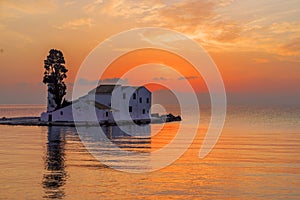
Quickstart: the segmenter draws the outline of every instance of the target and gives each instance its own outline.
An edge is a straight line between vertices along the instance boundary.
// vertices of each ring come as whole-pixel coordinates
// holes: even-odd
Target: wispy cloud
[[[1,25],[0,23],[0,28],[1,36],[2,38],[6,38],[6,40],[1,41],[2,45],[4,43],[8,45],[9,46],[14,43],[14,45],[19,47],[25,44],[32,44],[34,41],[34,39],[30,36],[24,33],[17,31],[14,30],[10,28],[6,25]]]
[[[185,77],[181,76],[183,77],[178,77],[177,81],[178,80],[184,80],[197,79],[200,77],[196,76],[187,76]]]
[[[109,78],[98,80],[89,80],[84,78],[80,78],[77,82],[79,85],[84,86],[88,86],[103,84],[128,84],[128,79],[114,78]]]
[[[83,10],[84,8],[85,12],[89,13],[93,13],[97,11],[102,5],[103,4],[103,0],[94,0],[94,1],[87,3],[84,7],[83,5]]]
[[[207,0],[199,1],[194,0],[172,1],[162,1],[158,0],[142,1],[135,1],[113,0],[111,1],[104,1],[97,5],[100,12],[111,17],[127,19],[141,26],[158,26],[173,29],[184,33],[196,40],[207,49],[211,52],[225,52],[223,51],[236,52],[244,51],[250,52],[254,51],[277,55],[278,57],[282,57],[284,52],[283,49],[288,49],[288,56],[300,55],[297,46],[292,44],[299,38],[300,28],[298,13],[300,12],[300,7],[297,8],[297,1],[284,2],[280,1],[271,1],[267,0],[262,2],[245,1],[237,4],[234,0],[225,0],[211,1]]]
[[[93,26],[93,19],[89,18],[79,18],[81,19],[77,19],[70,21],[66,22],[61,25],[55,26],[55,28],[60,29],[70,29],[75,30],[85,27],[89,27]]]
[[[153,80],[158,81],[162,81],[169,80],[167,78],[163,77],[154,77]]]
[[[121,84],[128,84],[128,79],[114,78],[105,78],[107,79],[100,80],[99,83],[105,83],[103,84],[107,83],[118,84],[116,83]]]
[[[100,81],[98,80],[89,80],[84,78],[80,78],[77,82],[77,84],[83,86],[95,85]]]
[[[298,38],[296,38],[292,40],[287,43],[281,45],[280,48],[280,49],[282,53],[282,55],[295,56],[299,56],[300,58],[300,37]]]
[[[109,1],[104,1],[106,2],[101,5],[101,7],[97,7],[101,10],[101,12],[111,16],[113,16],[117,17],[117,16],[125,18],[130,18],[134,16],[146,16],[144,17],[150,16],[154,16],[159,9],[165,6],[160,0],[139,1],[131,0],[111,0]],[[93,7],[92,5],[89,6],[94,8],[94,9],[89,9],[89,11],[94,11],[95,5],[94,3],[94,7]],[[145,18],[140,20],[142,20],[142,21],[147,19]]]
[[[3,18],[11,17],[15,18],[16,17],[20,17],[24,14],[31,14],[29,15],[36,14],[43,14],[52,12],[57,8],[56,4],[52,1],[42,0],[38,1],[26,1],[22,2],[18,1],[1,1],[0,4],[0,16],[3,20]]]
[[[271,61],[269,59],[263,58],[254,58],[252,59],[254,63],[268,63]]]

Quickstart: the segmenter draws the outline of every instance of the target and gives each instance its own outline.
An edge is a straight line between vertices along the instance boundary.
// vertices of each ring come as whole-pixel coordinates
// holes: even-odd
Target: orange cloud
[[[265,58],[253,58],[252,60],[256,63],[268,63],[271,61]]]
[[[277,91],[277,87],[284,91],[294,91],[298,88],[300,77],[299,65],[300,59],[300,21],[299,17],[300,9],[298,1],[278,1],[270,0],[260,1],[206,0],[200,1],[192,0],[174,1],[152,0],[147,1],[119,0],[109,0],[66,1],[0,1],[0,49],[4,49],[0,55],[0,85],[12,85],[17,79],[21,82],[28,79],[32,82],[40,81],[42,70],[43,61],[50,48],[57,48],[63,51],[70,71],[68,81],[72,81],[80,64],[94,47],[107,38],[115,34],[132,28],[148,26],[155,26],[174,29],[183,33],[194,39],[208,50],[219,68],[226,83],[226,88],[230,91]],[[117,69],[122,64],[132,66],[145,63],[143,55],[137,54],[126,59],[119,59]],[[160,71],[156,73],[152,73],[149,79],[153,80],[156,76],[158,80],[179,85],[178,76],[170,77]],[[176,58],[165,55],[164,59],[172,59],[166,63],[171,66],[185,64]],[[121,77],[117,70],[112,70],[105,78]],[[176,42],[176,38],[165,35],[160,37]],[[203,83],[198,79],[189,79],[194,85]],[[183,75],[187,77],[195,75],[190,71],[186,70]],[[157,36],[151,36],[151,42],[155,42]],[[183,49],[188,47],[178,46]],[[206,91],[201,87],[199,90]],[[135,58],[140,55],[140,59]]]
[[[213,1],[183,1],[171,3],[167,3],[156,0],[154,1],[140,1],[136,2],[132,1],[112,1],[106,2],[100,10],[107,15],[119,18],[124,17],[142,26],[156,26],[167,27],[185,33],[205,46],[210,52],[223,51],[235,52],[244,51],[250,52],[255,51],[268,52],[284,59],[282,49],[287,48],[290,50],[284,55],[298,55],[298,50],[293,47],[293,52],[291,52],[291,45],[300,33],[300,26],[299,21],[291,20],[297,16],[297,12],[300,13],[300,8],[294,7],[292,2],[269,2],[273,6],[268,8],[268,2],[260,3],[248,1],[237,3],[231,0]],[[286,10],[290,7],[290,11]]]
[[[1,18],[14,17],[12,18],[20,17],[25,14],[31,14],[29,15],[36,14],[43,14],[52,12],[57,8],[54,2],[49,1],[45,0],[42,0],[38,1],[1,1],[0,4],[0,16]]]
[[[90,18],[79,18],[81,19],[77,19],[70,21],[66,22],[63,24],[59,26],[55,26],[56,28],[61,29],[68,29],[77,30],[81,28],[88,27],[90,27],[94,24],[92,19]]]
[[[287,43],[280,46],[281,51],[282,53],[280,54],[285,55],[292,56],[296,56],[300,57],[300,38],[295,38],[297,39],[294,39]],[[300,60],[299,61],[300,63]]]

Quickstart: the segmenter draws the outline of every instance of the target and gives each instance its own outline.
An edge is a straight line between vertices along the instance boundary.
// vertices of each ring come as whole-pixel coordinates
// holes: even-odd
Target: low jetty
[[[31,126],[75,126],[75,123],[72,121],[69,122],[65,121],[42,121],[41,122],[40,117],[17,117],[9,118],[4,117],[0,118],[0,125],[10,125]],[[174,116],[172,113],[165,115],[152,114],[150,120],[140,120],[134,121],[134,123],[139,125],[144,124],[148,124],[152,123],[154,124],[165,123],[169,122],[180,121],[182,120],[180,116]],[[76,122],[76,126],[104,126],[123,125],[132,124],[132,121],[124,121],[112,122],[106,121],[103,121],[99,122]]]

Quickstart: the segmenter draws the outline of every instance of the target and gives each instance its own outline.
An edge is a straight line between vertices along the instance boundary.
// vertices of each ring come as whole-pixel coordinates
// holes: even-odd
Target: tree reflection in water
[[[47,151],[45,154],[44,163],[45,161],[45,172],[43,178],[43,186],[45,190],[45,198],[51,198],[60,199],[64,197],[65,193],[63,187],[62,187],[65,183],[67,174],[65,170],[65,142],[66,144],[65,136],[65,132],[63,127],[50,126],[48,129],[48,134]]]

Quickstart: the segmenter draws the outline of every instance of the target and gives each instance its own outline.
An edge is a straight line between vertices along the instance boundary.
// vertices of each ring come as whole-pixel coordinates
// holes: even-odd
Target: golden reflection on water
[[[199,159],[198,155],[207,129],[207,124],[201,124],[196,137],[189,149],[173,164],[162,169],[151,173],[134,174],[117,171],[103,164],[94,158],[85,148],[73,128],[69,127],[33,127],[11,126],[0,126],[1,139],[0,144],[0,189],[1,199],[49,199],[53,198],[76,199],[198,199],[298,199],[300,195],[300,126],[296,124],[288,129],[282,125],[275,128],[271,126],[250,126],[248,122],[254,118],[244,120],[232,117],[227,120],[218,142],[211,153],[203,159]],[[162,148],[174,138],[180,123],[170,123],[164,125],[162,130],[160,125],[151,124],[151,132],[161,130],[148,141],[138,142],[127,136],[111,138],[113,142],[130,151],[143,152],[150,152]]]
[[[287,171],[290,176],[295,172],[299,178],[299,164],[296,169],[291,166],[285,166],[291,161],[294,163],[300,163],[294,157],[286,158],[288,157],[281,158],[280,151],[267,148],[271,141],[262,139],[256,134],[256,140],[249,141],[249,137],[244,137],[236,139],[236,135],[232,132],[226,133],[222,136],[226,139],[221,139],[211,154],[203,160],[199,160],[197,156],[204,137],[205,129],[199,129],[199,134],[194,142],[187,152],[177,161],[172,165],[160,171],[152,173],[139,175],[120,172],[105,167],[96,162],[89,165],[85,164],[85,168],[93,169],[94,173],[89,171],[86,175],[82,174],[82,165],[76,166],[80,172],[77,180],[73,180],[73,184],[82,185],[83,179],[88,181],[89,187],[81,191],[83,195],[87,193],[86,189],[91,190],[89,193],[90,197],[96,197],[101,194],[108,197],[121,198],[125,195],[129,198],[140,198],[148,194],[150,198],[188,198],[206,196],[210,198],[225,197],[240,197],[244,195],[249,197],[253,197],[264,194],[274,197],[282,195],[289,195],[286,190],[280,189],[290,185],[296,192],[297,185],[288,182],[289,176],[283,176]],[[177,130],[179,124],[173,123],[165,126],[161,134],[167,137],[160,136],[159,141],[169,141],[174,135],[169,133]],[[91,161],[90,155],[85,152],[85,156],[78,160],[84,160]],[[151,147],[157,148],[156,143],[160,147],[165,142],[151,143]],[[66,187],[72,195],[78,192],[68,187]],[[275,191],[268,190],[268,187],[279,189]],[[73,162],[70,162],[70,170],[74,167]],[[262,151],[260,147],[263,149],[268,149],[268,152]],[[241,142],[237,146],[236,140]],[[99,168],[104,171],[98,172]],[[76,157],[82,153],[74,155]],[[74,174],[79,174],[75,170]],[[288,185],[282,185],[283,182]],[[274,144],[281,145],[275,142]]]

